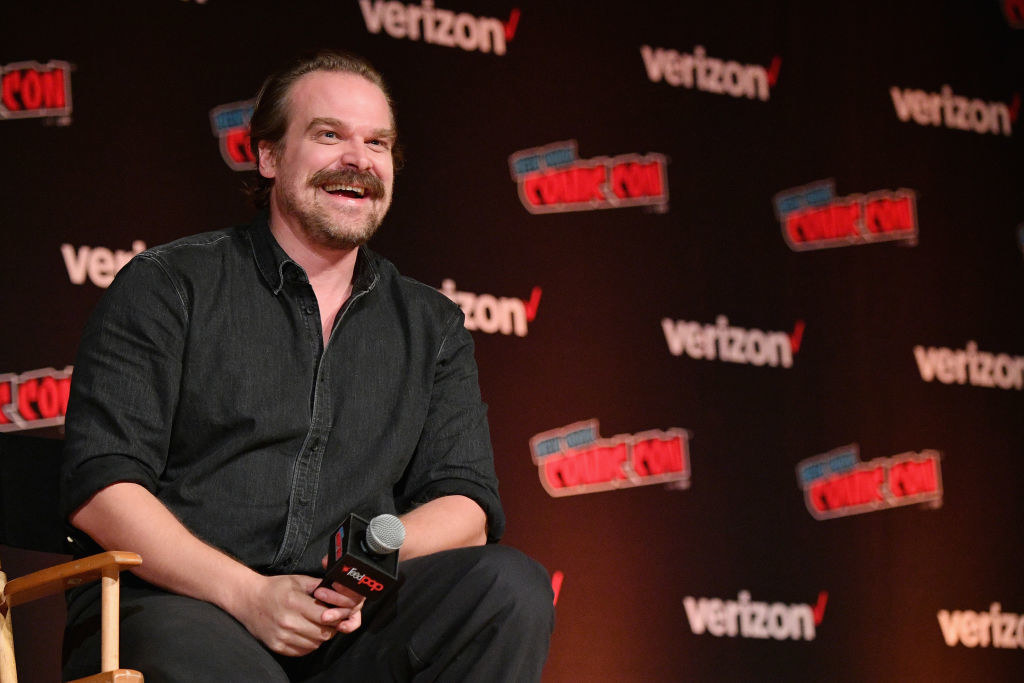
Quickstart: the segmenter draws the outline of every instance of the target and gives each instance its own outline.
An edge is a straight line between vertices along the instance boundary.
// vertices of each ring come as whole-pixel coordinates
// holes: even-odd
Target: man
[[[392,202],[397,137],[392,107],[381,77],[363,60],[343,53],[325,52],[295,62],[266,80],[250,122],[267,211],[248,226],[189,237],[142,253],[121,271],[91,318],[80,346],[68,415],[62,498],[70,522],[102,547],[136,550],[145,560],[122,589],[122,662],[154,680],[454,680],[539,680],[553,623],[550,586],[543,568],[516,551],[485,543],[498,540],[505,527],[470,339],[458,307],[430,288],[398,275],[393,266],[365,247]],[[367,603],[343,586],[318,587],[329,536],[350,513],[400,513],[408,534],[400,552],[402,583],[385,598]],[[65,676],[81,676],[98,658],[98,588],[70,595]]]

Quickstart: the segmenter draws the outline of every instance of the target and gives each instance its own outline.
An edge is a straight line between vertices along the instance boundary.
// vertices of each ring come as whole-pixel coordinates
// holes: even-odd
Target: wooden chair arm
[[[9,581],[4,589],[0,606],[8,608],[23,604],[44,596],[65,591],[69,588],[91,581],[98,580],[106,573],[119,572],[129,567],[140,565],[142,561],[141,556],[135,553],[123,551],[110,551],[50,567]]]
[[[67,683],[143,683],[144,679],[140,672],[132,670],[120,669],[113,671],[109,671],[93,675],[85,678],[75,679]]]

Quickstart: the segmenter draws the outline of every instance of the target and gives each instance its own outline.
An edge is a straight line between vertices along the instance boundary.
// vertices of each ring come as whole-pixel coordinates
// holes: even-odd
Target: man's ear
[[[274,178],[276,174],[276,154],[274,144],[266,140],[260,140],[258,143],[258,170],[260,175],[266,178]]]

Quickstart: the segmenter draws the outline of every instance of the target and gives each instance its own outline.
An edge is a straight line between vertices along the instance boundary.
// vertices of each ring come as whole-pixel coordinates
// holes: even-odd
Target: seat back
[[[51,553],[67,553],[65,525],[59,514],[59,475],[63,443],[61,440],[5,433],[0,433],[0,544],[18,548]]]
[[[67,560],[65,525],[59,514],[59,472],[63,442],[59,440],[0,432],[0,560],[4,572],[12,579]],[[18,607],[14,619],[17,632],[18,669],[23,681],[60,680],[60,650],[66,612],[62,596],[55,595]]]

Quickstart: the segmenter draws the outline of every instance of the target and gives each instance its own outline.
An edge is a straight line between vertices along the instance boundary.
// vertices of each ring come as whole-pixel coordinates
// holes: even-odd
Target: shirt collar
[[[267,212],[261,212],[248,227],[255,261],[262,276],[275,295],[279,294],[290,274],[292,279],[308,282],[304,269],[292,260],[277,242],[270,231]],[[359,248],[353,275],[353,292],[367,291],[373,288],[379,279],[375,254],[364,246]]]

